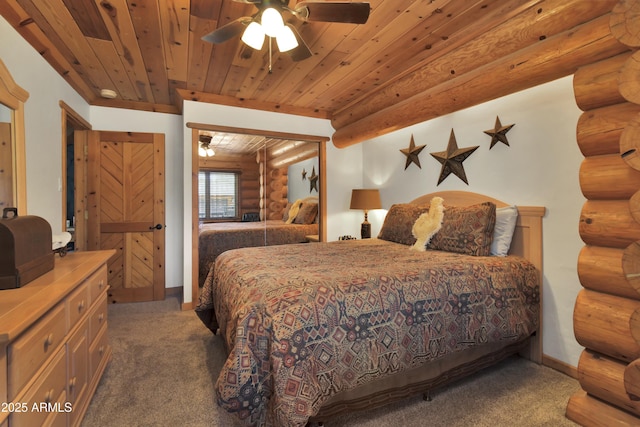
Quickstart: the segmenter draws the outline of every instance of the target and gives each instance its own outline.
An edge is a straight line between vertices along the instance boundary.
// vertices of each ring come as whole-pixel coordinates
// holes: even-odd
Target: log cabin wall
[[[239,197],[240,201],[240,219],[244,213],[253,212],[259,212],[260,208],[260,176],[259,165],[254,154],[238,155],[228,155],[217,151],[215,156],[207,158],[199,158],[199,168],[223,171],[237,171],[241,172],[240,179]]]
[[[580,216],[579,233],[585,244],[578,257],[578,275],[583,288],[579,293],[574,306],[574,333],[577,341],[585,348],[578,363],[578,377],[582,389],[569,399],[566,412],[569,419],[586,426],[605,425],[640,425],[640,275],[640,156],[640,66],[640,0],[622,0],[613,8],[609,22],[611,34],[630,49],[618,55],[580,68],[574,75],[574,89],[577,105],[583,112],[577,124],[577,141],[584,158],[579,174],[581,189],[586,200]]]
[[[268,162],[263,161],[258,157],[260,175],[259,180],[259,190],[260,196],[259,205],[260,219],[282,219],[284,210],[287,203],[288,181],[288,174],[286,168],[273,168],[268,166]]]
[[[267,171],[266,175],[268,180],[267,184],[266,203],[266,217],[271,220],[282,219],[283,217],[284,210],[287,204],[288,188],[288,172],[287,168],[269,168],[267,165]]]

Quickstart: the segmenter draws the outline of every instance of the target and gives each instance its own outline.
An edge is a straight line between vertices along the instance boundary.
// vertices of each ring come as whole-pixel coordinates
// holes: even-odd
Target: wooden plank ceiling
[[[218,46],[202,41],[202,36],[242,16],[250,16],[257,11],[254,5],[232,0],[1,0],[0,13],[90,104],[180,114],[183,99],[333,119],[337,128],[358,118],[351,111],[366,104],[369,99],[385,97],[387,105],[410,96],[410,87],[401,94],[392,84],[420,70],[429,70],[421,80],[421,90],[456,77],[585,22],[581,13],[587,7],[593,9],[602,1],[550,0],[370,0],[371,12],[368,22],[362,25],[338,23],[305,22],[285,12],[285,20],[295,25],[313,53],[312,57],[298,62],[274,49],[270,74],[268,49],[254,51],[235,38]],[[116,91],[116,99],[101,98],[101,89]],[[294,7],[298,0],[290,0],[289,6]],[[452,61],[452,52],[459,52]]]

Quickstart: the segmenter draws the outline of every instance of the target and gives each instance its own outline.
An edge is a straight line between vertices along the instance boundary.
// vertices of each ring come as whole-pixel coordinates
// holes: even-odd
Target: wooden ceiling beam
[[[280,155],[268,159],[267,164],[270,168],[282,168],[312,158],[317,157],[319,152],[319,144],[310,142],[292,149]]]
[[[401,37],[394,40],[384,51],[385,55],[374,55],[377,46],[369,43],[363,44],[364,52],[360,51],[348,59],[358,77],[350,76],[339,81],[323,94],[319,94],[316,102],[321,105],[325,102],[340,106],[337,111],[348,109],[363,99],[363,95],[371,87],[377,91],[387,86],[389,82],[380,82],[380,76],[391,75],[393,81],[422,67],[427,63],[443,78],[451,78],[452,67],[437,67],[435,61],[453,51],[481,37],[498,25],[501,25],[543,0],[483,0],[477,3],[453,2],[423,18],[421,25],[412,26],[411,30]],[[505,52],[510,53],[517,50],[518,46],[511,46],[517,43],[523,43],[519,39],[526,36],[533,44],[537,39],[534,33],[521,32],[519,37],[510,37],[497,44],[484,45],[487,51],[480,55],[471,55],[461,66],[471,69],[481,62],[489,62]],[[455,71],[463,72],[456,65]]]
[[[361,97],[346,108],[335,111],[332,120],[333,128],[338,129],[414,96],[419,93],[450,80],[454,80],[487,64],[525,48],[537,44],[546,39],[611,11],[617,0],[604,0],[596,2],[585,2],[581,0],[547,0],[542,7],[529,4],[527,8],[504,24],[491,28],[484,28],[483,33],[467,43],[462,44],[457,48],[435,59],[429,56],[419,65]]]
[[[182,89],[176,89],[177,92],[183,100],[188,100],[192,101],[231,106],[267,111],[283,113],[315,118],[330,119],[331,115],[328,111],[323,111],[312,109],[282,105],[275,103],[242,99],[230,96],[225,96],[202,92],[193,91]]]
[[[376,112],[358,121],[338,129],[334,134],[332,139],[335,146],[340,148],[349,146],[403,128],[510,94],[572,74],[581,66],[617,55],[630,49],[612,36],[609,24],[610,12],[598,18],[576,27],[472,71],[423,91],[396,104]]]

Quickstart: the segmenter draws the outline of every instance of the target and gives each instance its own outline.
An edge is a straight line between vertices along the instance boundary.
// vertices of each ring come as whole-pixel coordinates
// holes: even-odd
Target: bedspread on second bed
[[[214,273],[207,278],[196,312],[210,328],[215,328],[205,319],[217,320],[229,355],[216,383],[219,404],[248,423],[260,425],[303,426],[329,396],[381,377],[410,369],[473,346],[496,342],[512,343],[526,338],[538,328],[539,284],[536,269],[530,262],[518,257],[476,257],[438,251],[415,252],[403,245],[372,239],[368,240],[264,247],[228,251],[217,259]]]
[[[306,235],[318,235],[318,224],[288,224],[281,220],[268,220],[256,222],[228,222],[208,223],[202,225],[199,234],[199,286],[202,286],[212,264],[219,255],[227,250],[248,247],[266,246],[307,242]]]

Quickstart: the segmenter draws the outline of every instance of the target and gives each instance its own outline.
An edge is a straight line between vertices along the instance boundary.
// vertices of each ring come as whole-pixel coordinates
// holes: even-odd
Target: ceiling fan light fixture
[[[294,33],[291,28],[287,25],[282,27],[276,38],[277,45],[280,52],[286,52],[298,47],[299,44]]]
[[[198,149],[198,153],[200,157],[211,157],[215,155],[215,153],[213,149],[208,145],[204,143],[200,145]]]
[[[261,25],[254,21],[248,25],[243,34],[241,40],[246,44],[256,50],[261,50],[264,43],[265,36],[265,32]]]
[[[284,26],[284,22],[282,17],[279,11],[274,8],[269,7],[263,11],[261,19],[262,26],[265,34],[270,37],[276,37],[282,30]]]

